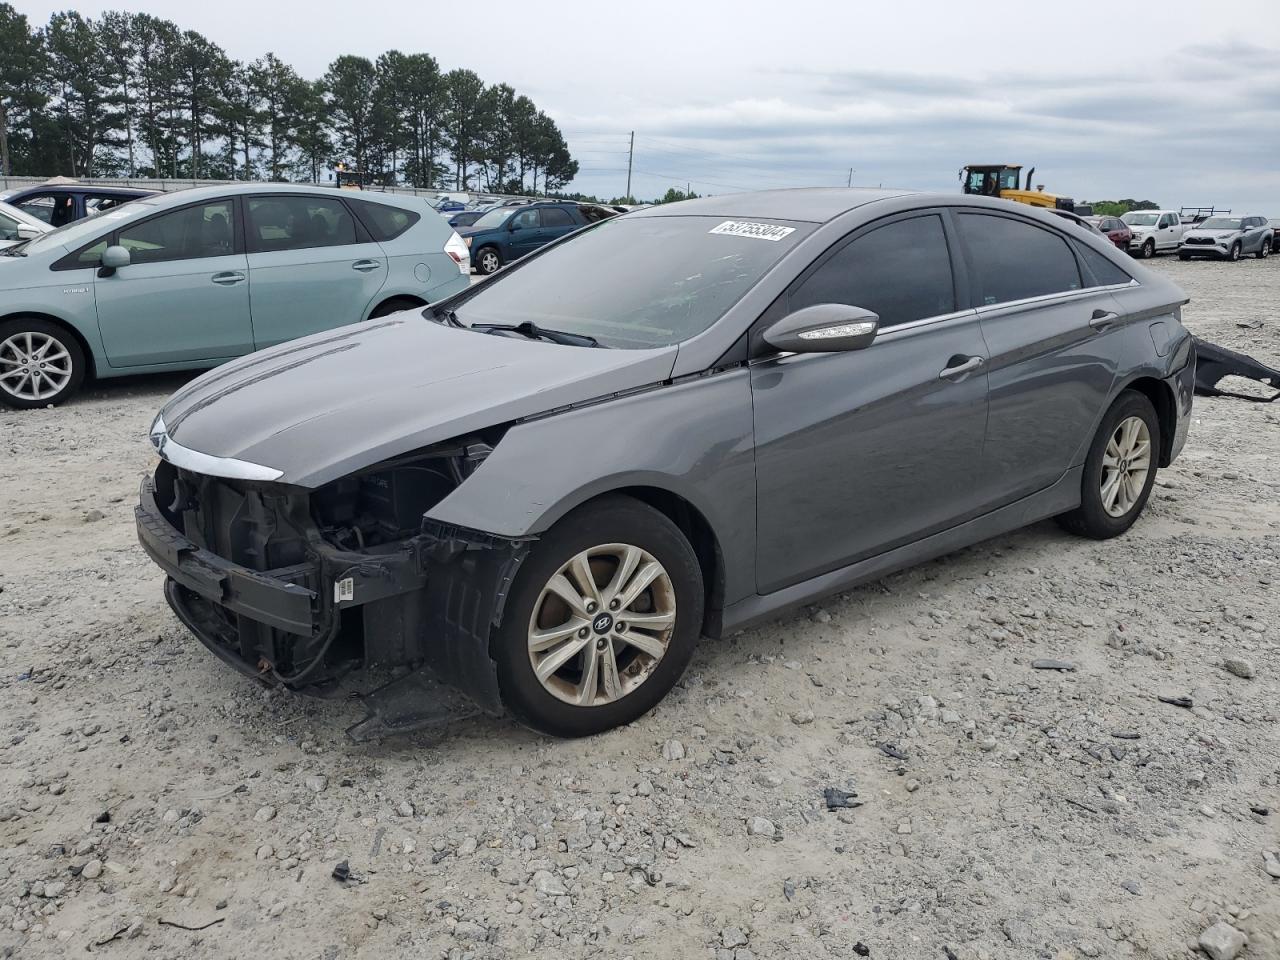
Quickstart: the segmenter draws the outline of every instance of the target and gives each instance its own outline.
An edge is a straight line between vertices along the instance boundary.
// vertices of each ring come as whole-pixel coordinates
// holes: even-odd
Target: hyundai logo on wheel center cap
[[[592,627],[594,631],[600,634],[605,634],[613,627],[613,617],[608,613],[602,612],[595,617],[592,623]]]

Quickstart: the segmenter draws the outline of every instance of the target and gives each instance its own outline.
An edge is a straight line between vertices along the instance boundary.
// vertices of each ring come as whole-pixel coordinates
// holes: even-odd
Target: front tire
[[[1191,259],[1191,255],[1187,253],[1179,253],[1179,259],[1182,261],[1188,261]]]
[[[535,546],[518,574],[492,646],[503,703],[522,723],[552,736],[576,737],[592,735],[634,721],[654,707],[678,681],[691,658],[701,631],[704,600],[702,573],[692,546],[672,520],[649,506],[626,496],[609,496],[567,514]]]
[[[1242,246],[1238,240],[1231,247],[1228,255],[1228,259],[1233,262],[1240,260],[1241,256]]]
[[[486,276],[494,274],[502,265],[502,259],[497,249],[491,246],[487,246],[478,251],[475,258],[476,266],[479,273]]]
[[[78,341],[67,329],[43,319],[18,317],[0,323],[0,403],[19,409],[33,409],[62,403],[76,392],[84,380],[87,363]]]
[[[1152,403],[1145,395],[1133,390],[1125,390],[1118,398],[1104,417],[1092,443],[1084,466],[1080,507],[1057,518],[1060,525],[1069,532],[1094,539],[1109,539],[1127,531],[1143,511],[1154,483],[1161,446],[1160,424]]]
[[[1155,255],[1155,243],[1153,239],[1148,239],[1143,245],[1141,249],[1141,257],[1144,259],[1152,259]]]

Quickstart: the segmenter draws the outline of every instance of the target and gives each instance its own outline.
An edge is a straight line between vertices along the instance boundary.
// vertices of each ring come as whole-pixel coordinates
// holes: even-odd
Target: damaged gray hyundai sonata
[[[380,666],[390,688],[412,691],[428,670],[482,707],[561,737],[592,734],[639,718],[680,680],[700,635],[716,637],[831,593],[1047,517],[1084,536],[1104,539],[1125,532],[1143,510],[1157,472],[1183,449],[1192,401],[1195,349],[1180,321],[1184,293],[1107,244],[1030,207],[997,200],[881,191],[810,189],[724,196],[650,208],[584,228],[444,302],[303,338],[232,362],[194,380],[163,406],[151,435],[162,462],[142,486],[136,526],[143,546],[167,576],[165,595],[179,619],[217,656],[248,675],[296,690],[325,691],[354,671]],[[411,725],[402,696],[400,713],[375,718],[389,730]]]

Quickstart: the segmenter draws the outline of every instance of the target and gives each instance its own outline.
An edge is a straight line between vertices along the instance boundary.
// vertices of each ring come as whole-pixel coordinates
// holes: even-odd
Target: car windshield
[[[516,324],[527,321],[548,329],[593,337],[606,347],[637,349],[660,347],[681,342],[708,329],[797,242],[811,231],[813,225],[793,222],[741,222],[703,216],[609,218],[510,271],[480,285],[455,310],[463,324]]]
[[[1125,213],[1122,218],[1123,222],[1132,226],[1152,226],[1156,224],[1158,219],[1158,215],[1153,213],[1131,213]]]
[[[1208,217],[1200,226],[1206,229],[1224,229],[1237,230],[1241,228],[1242,224],[1242,218],[1226,217],[1215,217]]]
[[[512,207],[505,207],[491,210],[487,212],[476,221],[473,226],[479,229],[494,229],[500,227],[506,220],[510,216],[515,212],[516,208]]]
[[[146,201],[140,200],[129,204],[111,208],[102,212],[57,228],[27,243],[21,248],[23,253],[30,255],[52,250],[73,249],[106,229],[111,229],[109,224],[140,212]]]

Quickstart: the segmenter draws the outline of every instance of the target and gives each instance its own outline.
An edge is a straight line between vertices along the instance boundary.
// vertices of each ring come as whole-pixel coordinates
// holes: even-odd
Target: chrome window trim
[[[274,468],[237,459],[213,456],[184,447],[169,437],[161,415],[157,417],[152,426],[149,438],[158,455],[174,466],[200,474],[231,479],[262,481],[274,481],[283,476],[283,471]]]
[[[1136,279],[1131,278],[1128,283],[1096,286],[1041,295],[993,304],[983,304],[975,308],[980,316],[996,311],[1027,306],[1037,306],[1059,301],[1064,302],[1083,298],[1088,295],[1104,292],[1123,290],[1141,286]]]

